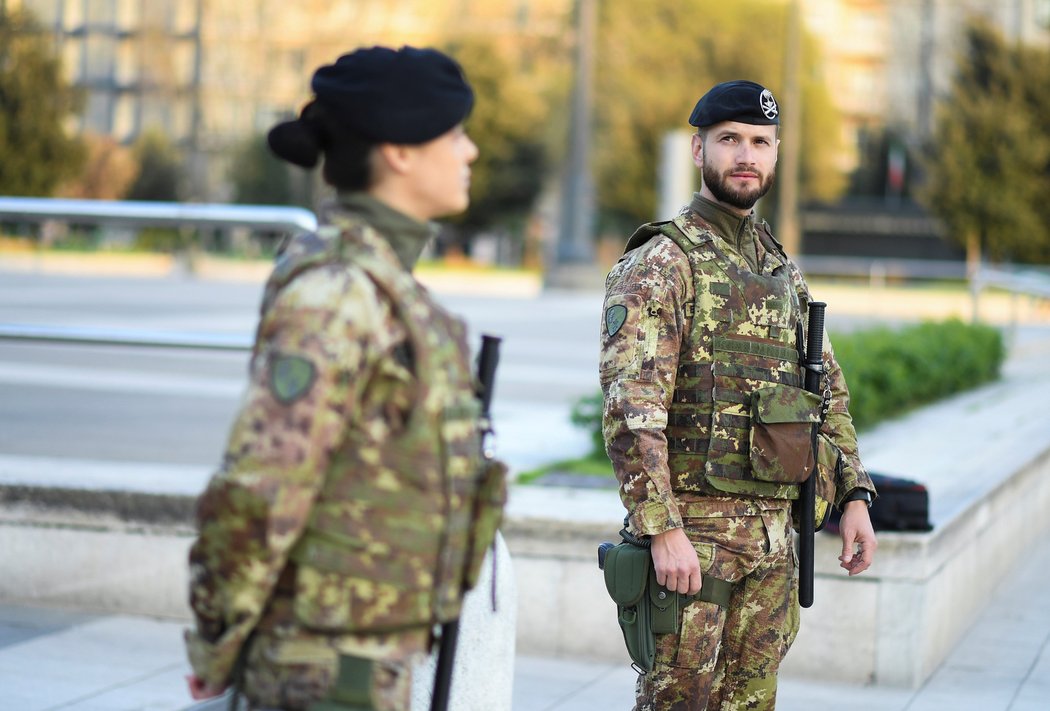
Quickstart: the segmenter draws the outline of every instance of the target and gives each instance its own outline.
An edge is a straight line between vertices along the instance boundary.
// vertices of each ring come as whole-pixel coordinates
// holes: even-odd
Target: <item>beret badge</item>
[[[768,89],[764,89],[761,93],[760,98],[760,106],[763,113],[770,120],[777,118],[779,112],[777,104],[772,94]]]

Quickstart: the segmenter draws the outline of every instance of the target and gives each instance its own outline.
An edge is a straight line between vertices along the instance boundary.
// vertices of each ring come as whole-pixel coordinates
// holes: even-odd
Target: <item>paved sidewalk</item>
[[[816,708],[841,709],[848,711],[1045,711],[1050,705],[1050,607],[1047,603],[1050,586],[1050,540],[1039,541],[1024,564],[1005,581],[994,598],[950,656],[919,690],[838,684],[831,680],[781,678],[777,707],[778,711],[811,711]],[[545,658],[519,657],[516,662],[513,711],[605,711],[631,708],[635,672],[621,666]]]
[[[189,672],[180,639],[185,623],[116,615],[104,616],[46,608],[0,606],[0,708],[16,711],[181,711],[192,705],[182,677]],[[777,708],[781,711],[803,711],[823,707],[862,711],[1044,711],[1050,698],[1050,610],[1046,591],[1050,589],[1050,540],[1037,541],[1022,565],[1002,585],[993,600],[938,671],[918,690],[836,684],[833,680],[782,679]],[[624,665],[521,656],[516,659],[513,711],[607,711],[631,708],[635,673]]]

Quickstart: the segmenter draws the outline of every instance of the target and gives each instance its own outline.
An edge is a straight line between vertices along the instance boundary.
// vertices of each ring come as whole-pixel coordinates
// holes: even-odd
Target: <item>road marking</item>
[[[186,396],[227,400],[241,396],[246,386],[245,379],[214,378],[166,373],[121,372],[78,367],[38,365],[23,363],[0,363],[0,382],[12,384],[51,388],[142,394]]]

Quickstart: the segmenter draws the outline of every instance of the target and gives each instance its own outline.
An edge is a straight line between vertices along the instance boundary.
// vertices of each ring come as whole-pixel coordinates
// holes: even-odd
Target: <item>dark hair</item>
[[[354,191],[367,189],[371,181],[370,157],[372,150],[377,144],[365,138],[336,119],[333,112],[317,101],[312,101],[303,108],[299,118],[276,125],[268,133],[268,143],[271,149],[279,158],[308,169],[315,168],[322,153],[324,157],[323,176],[327,183],[338,189]]]

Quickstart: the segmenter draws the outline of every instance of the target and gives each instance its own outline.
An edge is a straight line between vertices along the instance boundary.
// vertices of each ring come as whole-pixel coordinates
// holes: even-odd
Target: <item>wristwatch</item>
[[[872,496],[869,490],[861,488],[855,488],[848,493],[843,499],[840,506],[844,509],[845,504],[852,501],[860,500],[865,502],[869,509],[872,505]]]

